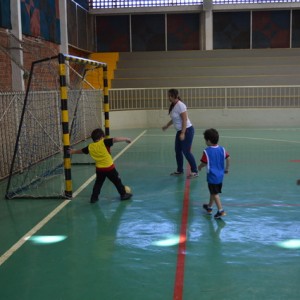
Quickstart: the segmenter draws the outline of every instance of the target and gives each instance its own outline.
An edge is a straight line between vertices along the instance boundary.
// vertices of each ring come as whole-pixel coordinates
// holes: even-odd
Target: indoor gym
[[[0,219],[1,254],[0,263],[0,299],[163,299],[299,299],[299,274],[300,224],[299,215],[299,187],[296,183],[299,178],[300,128],[236,129],[220,129],[220,142],[231,155],[231,170],[225,177],[221,197],[227,216],[219,220],[205,214],[201,205],[207,202],[208,196],[205,172],[201,172],[198,178],[174,177],[169,175],[175,168],[174,145],[174,133],[171,128],[167,132],[157,129],[137,129],[112,131],[110,136],[129,136],[132,140],[132,144],[116,143],[111,150],[123,182],[131,187],[133,194],[132,200],[120,202],[117,192],[109,181],[105,182],[99,202],[90,205],[89,200],[93,181],[94,169],[93,165],[73,166],[72,171],[74,190],[74,200],[35,200],[25,199],[1,200]],[[196,128],[192,150],[198,163],[205,145],[202,134],[205,128]],[[6,192],[2,181],[1,194]]]
[[[113,53],[108,70],[112,70],[118,60],[111,96],[111,136],[128,136],[133,140],[131,144],[118,143],[111,149],[116,165],[124,183],[132,188],[133,200],[122,202],[111,182],[105,181],[100,201],[94,204],[89,203],[95,170],[93,165],[72,165],[73,199],[5,199],[8,173],[1,174],[0,191],[0,300],[27,300],[46,299],[160,300],[176,299],[193,300],[226,299],[232,300],[299,299],[300,261],[299,191],[300,167],[299,79],[300,17],[299,1],[262,1],[203,0],[186,10],[179,7],[155,7],[141,8],[142,15],[133,14],[130,7],[110,17],[103,10],[90,12],[88,5],[111,2],[81,0],[53,1],[1,0],[0,43],[1,47],[0,100],[1,172],[10,163],[19,114],[31,61],[64,53],[87,58],[96,53],[95,59],[102,62],[108,51]],[[204,149],[203,130],[212,126],[220,131],[220,142],[231,155],[230,173],[225,177],[221,199],[227,214],[221,221],[206,215],[202,207],[209,197],[204,169],[198,177],[190,180],[183,176],[174,178],[168,174],[175,171],[174,130],[164,132],[160,129],[168,118],[167,88],[178,88],[196,130],[192,150],[198,163]],[[35,77],[40,81],[49,79],[43,75]],[[85,158],[72,156],[72,162]],[[167,30],[168,38],[161,39]],[[190,172],[186,164],[185,176]],[[48,95],[50,85],[46,84]]]

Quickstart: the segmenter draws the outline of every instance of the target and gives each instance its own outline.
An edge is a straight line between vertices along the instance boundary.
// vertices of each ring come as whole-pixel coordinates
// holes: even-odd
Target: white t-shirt
[[[176,130],[179,131],[182,129],[182,122],[181,113],[186,112],[187,110],[186,106],[183,102],[179,101],[178,101],[173,108],[170,114],[170,116],[173,122],[173,124]],[[192,124],[188,117],[187,118],[187,123],[186,128],[188,128],[192,126]]]

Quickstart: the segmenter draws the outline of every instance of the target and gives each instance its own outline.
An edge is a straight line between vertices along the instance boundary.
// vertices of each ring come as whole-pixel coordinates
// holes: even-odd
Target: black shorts
[[[218,194],[222,192],[222,183],[218,184],[212,184],[208,183],[208,188],[211,195],[215,195]]]

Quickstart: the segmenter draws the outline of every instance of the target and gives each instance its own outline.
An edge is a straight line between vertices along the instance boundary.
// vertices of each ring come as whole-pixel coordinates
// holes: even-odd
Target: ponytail
[[[169,114],[170,114],[175,105],[173,104],[175,103],[171,103],[169,107],[168,115]]]
[[[176,98],[180,100],[182,99],[179,97],[179,93],[177,89],[171,89],[168,91],[168,95],[171,96],[176,99]],[[174,103],[171,103],[169,107],[168,115],[169,114],[170,114],[175,105]]]

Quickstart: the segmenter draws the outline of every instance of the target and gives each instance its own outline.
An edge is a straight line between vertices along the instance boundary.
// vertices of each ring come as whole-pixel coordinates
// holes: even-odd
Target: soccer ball
[[[131,193],[131,188],[129,186],[125,186],[125,189],[126,193]]]

